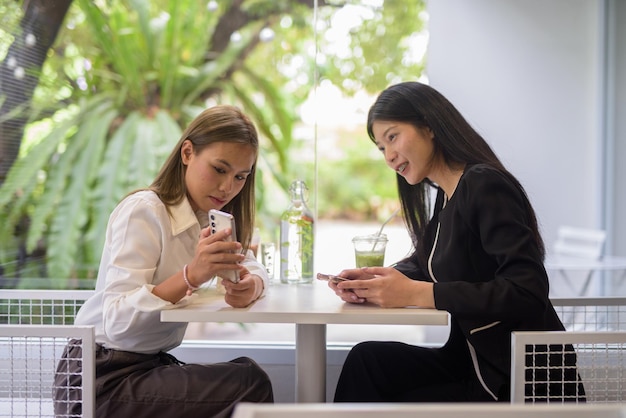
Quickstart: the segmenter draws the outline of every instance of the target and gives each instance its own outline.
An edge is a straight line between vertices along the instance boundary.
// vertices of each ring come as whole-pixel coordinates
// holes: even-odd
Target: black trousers
[[[343,366],[336,389],[334,402],[493,402],[494,398],[489,395],[480,384],[473,369],[468,350],[452,350],[448,348],[426,348],[398,342],[362,342],[352,348]]]
[[[107,349],[97,344],[96,359],[96,417],[130,417],[134,418],[149,417],[230,417],[238,402],[273,402],[272,386],[268,376],[252,359],[241,357],[228,362],[211,364],[183,364],[169,354],[161,352],[153,355]],[[81,345],[70,342],[66,348],[64,354],[57,367],[54,390],[55,414],[61,415],[81,414],[80,391],[75,389],[80,383],[80,371],[83,365],[75,359],[81,359]]]

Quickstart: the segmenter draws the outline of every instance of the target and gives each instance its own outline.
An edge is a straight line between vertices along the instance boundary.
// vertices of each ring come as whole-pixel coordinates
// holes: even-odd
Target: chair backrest
[[[606,238],[606,233],[604,230],[581,228],[569,226],[562,226],[558,228],[557,237],[553,250],[555,255],[560,256],[583,258],[596,260],[600,258],[603,252],[604,245]]]
[[[551,301],[557,314],[568,331],[626,331],[626,297],[576,297],[574,298],[551,298]]]
[[[45,325],[0,325],[0,417],[24,417],[28,416],[49,417],[93,417],[95,413],[95,335],[93,326]],[[64,351],[71,348],[80,354],[68,359],[64,358]]]
[[[512,332],[511,371],[511,403],[517,403],[622,403],[626,401],[626,332],[555,331]]]
[[[54,290],[32,289],[3,289],[0,295],[0,324],[61,325],[72,325],[77,312],[85,301],[94,294],[94,290]]]

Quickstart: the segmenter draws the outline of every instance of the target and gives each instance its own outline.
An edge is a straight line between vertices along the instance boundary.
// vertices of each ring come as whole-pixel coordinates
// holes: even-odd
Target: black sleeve
[[[413,280],[426,281],[432,281],[428,276],[419,266],[417,262],[410,257],[408,257],[391,266],[397,270],[408,277]]]

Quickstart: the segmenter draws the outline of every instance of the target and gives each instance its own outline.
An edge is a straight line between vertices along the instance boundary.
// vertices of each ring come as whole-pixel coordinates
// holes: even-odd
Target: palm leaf
[[[281,89],[266,78],[257,74],[252,70],[245,67],[240,71],[250,80],[251,87],[263,93],[267,104],[271,110],[272,119],[273,123],[277,124],[280,130],[282,136],[283,142],[281,147],[286,149],[290,146],[292,138],[292,133],[296,117],[294,103],[287,97],[283,94]],[[235,87],[239,90],[243,90],[237,86]]]
[[[164,50],[169,51],[167,58],[161,62],[159,74],[159,85],[161,86],[162,102],[165,107],[172,106],[172,98],[174,87],[174,83],[176,76],[176,69],[179,63],[179,56],[178,51],[180,47],[178,35],[184,32],[183,21],[180,17],[180,1],[169,2],[170,6],[168,23],[164,35]]]
[[[27,211],[31,203],[33,189],[35,189],[37,184],[33,182],[28,184],[28,188],[23,190],[23,193],[18,194],[16,198],[12,202],[11,206],[7,209],[0,211],[0,262],[4,264],[10,259],[8,258],[14,259],[15,255],[13,250],[8,254],[6,250],[14,246],[13,243],[15,232],[15,228]]]
[[[90,247],[88,253],[98,257],[102,250],[103,240],[109,216],[116,204],[130,189],[128,174],[133,143],[129,138],[132,138],[137,129],[138,120],[143,116],[138,112],[132,112],[122,123],[109,140],[103,159],[98,171],[98,175],[92,196],[92,218],[85,237],[87,245]]]
[[[71,154],[67,157],[73,160],[73,164],[66,164],[65,167],[72,167],[66,172],[69,176],[67,183],[67,189],[61,198],[56,216],[52,220],[49,237],[54,244],[48,247],[48,267],[50,278],[66,278],[76,264],[76,257],[83,228],[87,222],[89,190],[96,172],[90,168],[102,158],[108,128],[116,113],[115,109],[109,109],[105,111],[93,111],[81,126],[81,130],[73,137],[72,147],[84,147],[83,152],[76,154]]]
[[[272,119],[273,113],[267,111],[265,107],[258,106],[253,102],[248,94],[238,88],[234,85],[229,85],[224,88],[233,92],[233,93],[243,105],[247,113],[251,115],[254,119],[258,129],[270,142],[277,158],[280,166],[284,171],[288,171],[288,159],[286,153],[288,146],[283,146],[284,142],[290,143],[291,133],[280,131],[281,137],[287,136],[287,141],[283,141],[275,135],[275,131],[271,127],[278,126],[274,124]]]
[[[248,30],[243,32],[242,39],[238,42],[231,43],[228,47],[217,59],[202,66],[198,76],[186,80],[183,90],[188,92],[182,100],[182,105],[187,105],[197,101],[209,88],[215,85],[218,79],[223,76],[226,71],[231,68],[238,59],[243,51],[254,41],[257,34],[263,27],[264,22],[256,22],[248,26]]]
[[[92,133],[100,134],[96,131],[85,130],[86,125],[89,129],[93,129],[92,125],[102,124],[109,116],[104,112],[112,106],[108,102],[93,101],[92,103],[96,107],[92,110],[97,116],[92,118],[92,120],[86,119],[83,125],[77,120],[72,121],[81,128],[69,139],[67,149],[59,157],[56,163],[51,166],[49,172],[49,176],[46,180],[44,187],[44,191],[40,198],[32,216],[32,223],[28,233],[27,247],[30,251],[36,246],[38,242],[46,232],[49,219],[58,210],[57,205],[67,186],[68,182],[79,181],[87,176],[84,174],[79,178],[75,178],[69,177],[69,172],[72,164],[77,155],[86,152],[83,148],[88,141]]]
[[[150,2],[146,0],[130,0],[130,9],[136,11],[141,37],[144,41],[144,46],[143,50],[146,55],[147,62],[152,63],[156,54],[157,46],[155,42],[155,38],[150,22]]]
[[[58,125],[54,131],[38,144],[30,150],[27,156],[21,157],[14,163],[9,172],[6,180],[0,188],[0,207],[6,206],[12,199],[32,182],[36,182],[38,174],[45,166],[60,144],[74,127],[72,122],[68,121]]]

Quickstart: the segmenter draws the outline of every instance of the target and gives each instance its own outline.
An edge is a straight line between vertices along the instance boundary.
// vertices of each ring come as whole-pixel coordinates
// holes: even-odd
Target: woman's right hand
[[[350,303],[362,303],[366,302],[366,298],[361,298],[356,295],[354,291],[347,289],[342,289],[338,288],[338,284],[332,281],[328,282],[329,287],[335,291],[336,295],[340,297],[344,301]],[[346,278],[350,280],[365,280],[373,278],[374,276],[365,272],[361,269],[346,269],[337,274],[341,277]]]
[[[225,241],[231,234],[230,227],[211,235],[209,226],[201,231],[200,238],[196,248],[194,257],[187,267],[187,276],[190,283],[195,286],[199,286],[208,281],[225,270],[241,270],[242,266],[239,263],[245,259],[245,255],[241,253],[242,245],[238,242]]]

